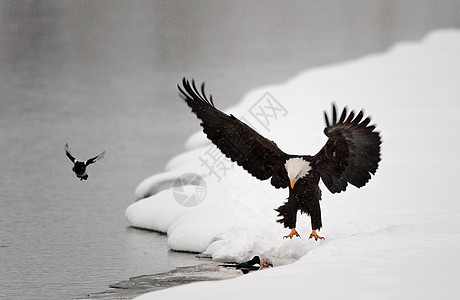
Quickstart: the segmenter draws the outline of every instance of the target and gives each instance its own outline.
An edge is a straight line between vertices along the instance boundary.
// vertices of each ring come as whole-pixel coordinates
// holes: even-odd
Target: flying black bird
[[[289,196],[286,202],[275,210],[279,213],[277,222],[281,223],[292,231],[284,238],[301,237],[295,229],[297,212],[307,213],[311,218],[312,231],[309,238],[322,239],[316,231],[322,227],[320,204],[321,196],[321,191],[318,185],[320,178],[331,193],[339,193],[346,190],[348,183],[360,188],[365,185],[376,171],[380,160],[380,152],[381,138],[374,125],[369,125],[370,117],[363,118],[362,110],[355,116],[353,111],[348,114],[346,106],[338,119],[336,107],[332,105],[332,123],[325,112],[326,125],[324,132],[328,139],[326,143],[316,155],[295,155],[287,154],[278,148],[276,143],[262,136],[232,115],[228,115],[215,107],[211,96],[207,99],[203,83],[199,91],[195,85],[194,81],[190,82],[184,78],[182,82],[182,87],[178,85],[179,95],[188,105],[201,121],[202,130],[207,136],[227,157],[236,162],[252,175],[260,180],[266,180],[271,178],[271,184],[276,188],[289,188]]]
[[[104,157],[105,151],[104,151],[100,154],[83,162],[81,161],[77,161],[72,155],[69,150],[68,144],[66,143],[65,147],[65,151],[67,156],[74,164],[72,170],[80,180],[87,180],[88,176],[86,172],[86,167],[91,164],[96,162]]]

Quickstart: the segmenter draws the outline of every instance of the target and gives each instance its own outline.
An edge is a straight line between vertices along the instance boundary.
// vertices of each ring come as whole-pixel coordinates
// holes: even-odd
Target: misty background
[[[281,82],[307,69],[349,60],[373,53],[385,51],[397,42],[418,40],[437,28],[460,28],[460,1],[253,1],[32,1],[0,0],[0,195],[0,298],[70,298],[102,290],[112,283],[133,276],[156,273],[199,262],[193,255],[168,251],[165,235],[128,228],[123,212],[135,199],[133,192],[138,183],[147,177],[163,170],[167,160],[183,151],[186,138],[200,128],[197,121],[177,95],[177,85],[184,76],[205,82],[218,107],[223,109],[238,102],[248,90],[263,85]],[[88,168],[89,180],[81,183],[71,171],[72,165],[63,152],[66,141],[75,157],[84,160],[106,150],[106,157]]]

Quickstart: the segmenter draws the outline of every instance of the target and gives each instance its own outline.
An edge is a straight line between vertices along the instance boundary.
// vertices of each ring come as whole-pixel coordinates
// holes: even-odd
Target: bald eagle
[[[321,193],[319,186],[320,178],[331,193],[339,193],[346,190],[348,183],[360,188],[366,184],[375,173],[381,160],[380,155],[381,138],[374,125],[369,125],[370,117],[364,118],[362,110],[355,116],[353,111],[348,114],[346,106],[338,117],[336,106],[332,105],[332,120],[324,112],[326,125],[324,132],[328,139],[326,143],[316,155],[296,155],[288,154],[279,149],[276,143],[264,137],[235,117],[218,110],[215,106],[211,95],[207,99],[204,82],[198,90],[194,81],[190,82],[184,78],[182,82],[182,87],[178,85],[179,95],[188,105],[201,121],[203,131],[212,142],[229,158],[241,166],[253,176],[260,180],[266,180],[271,178],[271,184],[276,188],[289,188],[289,196],[284,204],[275,210],[279,213],[277,222],[281,223],[292,231],[284,238],[300,237],[296,230],[297,211],[308,214],[311,219],[312,231],[309,238],[324,239],[316,233],[322,226],[320,205]]]

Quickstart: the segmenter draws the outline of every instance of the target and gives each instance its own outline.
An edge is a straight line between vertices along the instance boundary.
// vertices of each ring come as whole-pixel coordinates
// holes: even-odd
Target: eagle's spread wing
[[[71,154],[69,150],[69,147],[67,142],[65,145],[65,151],[68,158],[74,163],[75,163],[75,159]]]
[[[182,87],[178,86],[180,93],[180,97],[190,106],[192,110],[202,122],[203,131],[212,142],[229,158],[241,166],[252,175],[261,180],[265,180],[273,177],[271,182],[276,188],[283,187],[287,187],[289,182],[284,168],[284,164],[287,154],[280,150],[274,142],[263,137],[247,125],[236,118],[232,115],[228,115],[219,110],[215,107],[211,96],[207,99],[204,89],[204,82],[201,87],[201,91],[197,89],[193,80],[191,83],[184,78],[182,82]]]
[[[324,146],[313,158],[313,162],[327,188],[333,193],[345,191],[348,183],[349,183],[359,188],[365,185],[376,171],[380,160],[380,150],[381,138],[373,125],[369,126],[370,118],[368,117],[363,120],[363,112],[361,111],[355,116],[353,111],[349,115],[345,106],[339,120],[337,120],[337,113],[335,105],[333,105],[332,123],[330,123],[327,114],[325,114],[326,127],[324,131],[326,135],[329,139]]]
[[[105,154],[105,151],[102,152],[102,153],[97,156],[94,157],[89,159],[85,162],[85,165],[88,166],[90,164],[94,163],[99,160],[103,158]]]

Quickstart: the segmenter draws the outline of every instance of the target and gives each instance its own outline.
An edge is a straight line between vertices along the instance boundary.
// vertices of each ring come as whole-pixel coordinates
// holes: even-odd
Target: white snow
[[[169,162],[166,173],[153,176],[138,187],[135,195],[142,199],[128,207],[126,214],[131,225],[167,232],[169,246],[176,250],[203,252],[218,260],[245,260],[256,254],[272,258],[276,268],[260,271],[229,280],[197,283],[142,295],[137,299],[245,299],[254,297],[270,299],[292,297],[331,299],[451,299],[459,297],[460,254],[460,185],[458,173],[460,166],[459,146],[460,112],[460,30],[440,30],[430,34],[421,41],[400,44],[385,53],[368,56],[358,60],[307,71],[280,85],[262,87],[248,93],[239,105],[225,111],[248,121],[263,135],[274,140],[284,152],[296,154],[315,154],[325,144],[323,110],[331,111],[331,102],[359,111],[363,107],[383,136],[382,159],[377,173],[365,187],[358,189],[350,186],[345,193],[331,195],[323,185],[322,213],[324,241],[308,240],[311,219],[304,215],[298,217],[297,230],[303,238],[281,239],[290,232],[277,222],[275,209],[284,202],[289,191],[274,189],[268,181],[258,181],[234,163],[225,174],[210,174],[201,161],[213,149],[202,133],[197,133],[187,142],[188,151]],[[177,175],[194,171],[204,177],[208,188],[205,200],[196,207],[186,208],[176,203],[168,185]],[[269,128],[260,125],[250,110],[267,91],[288,111],[287,115],[272,118]],[[199,123],[191,114],[191,121],[200,130]],[[219,108],[219,99],[214,100]]]

